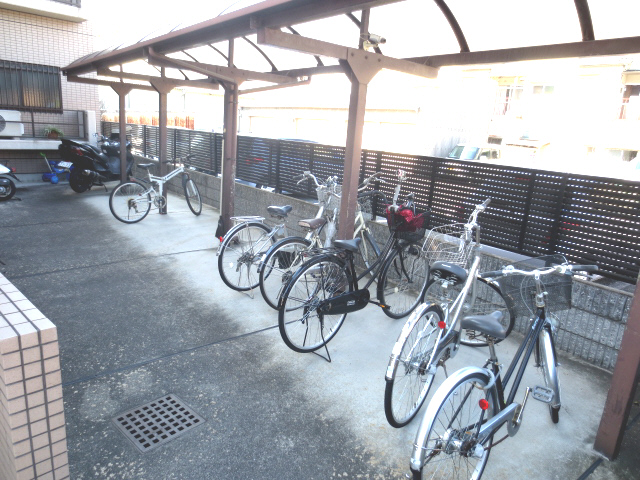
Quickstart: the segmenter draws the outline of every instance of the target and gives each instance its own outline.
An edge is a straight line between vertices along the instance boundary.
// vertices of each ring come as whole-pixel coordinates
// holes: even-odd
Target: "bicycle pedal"
[[[540,386],[536,386],[532,392],[533,398],[539,401],[546,403],[551,403],[555,397],[553,390],[549,388]]]

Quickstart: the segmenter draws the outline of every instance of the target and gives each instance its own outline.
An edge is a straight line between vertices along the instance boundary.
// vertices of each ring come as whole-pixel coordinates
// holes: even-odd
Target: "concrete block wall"
[[[57,331],[56,327],[0,273],[0,480],[61,480],[69,478],[69,471]]]
[[[572,309],[565,311],[557,312],[559,327],[556,338],[556,348],[599,367],[612,371],[616,363],[621,340],[625,330],[633,294],[575,278],[572,289]],[[305,235],[297,225],[298,220],[302,218],[312,218],[317,213],[317,206],[305,201],[236,183],[235,215],[263,215],[267,224],[273,225],[274,221],[266,214],[266,205],[293,205],[293,210],[286,222],[290,235]],[[514,261],[507,252],[501,253],[495,249],[484,252],[481,267],[484,271],[495,270]],[[214,194],[213,198],[203,196],[204,202],[219,208],[219,178],[198,173],[191,176],[197,181],[202,194],[203,186],[208,186]],[[378,217],[378,221],[369,222],[377,242],[382,247],[390,234],[385,220]],[[517,318],[514,330],[524,332],[527,327],[528,318]],[[173,181],[173,191],[182,195],[182,187],[179,179]]]

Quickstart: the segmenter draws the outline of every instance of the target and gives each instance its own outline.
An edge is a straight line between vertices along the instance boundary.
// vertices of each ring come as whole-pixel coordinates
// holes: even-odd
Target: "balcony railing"
[[[21,139],[36,138],[51,138],[47,133],[50,128],[63,132],[63,136],[67,138],[82,139],[87,139],[87,127],[86,112],[79,110],[66,110],[61,113],[52,113],[28,111],[20,112],[20,120],[16,120],[3,119],[3,127],[0,133],[0,137],[9,137]],[[18,126],[22,124],[22,129]],[[19,134],[23,130],[22,136]]]

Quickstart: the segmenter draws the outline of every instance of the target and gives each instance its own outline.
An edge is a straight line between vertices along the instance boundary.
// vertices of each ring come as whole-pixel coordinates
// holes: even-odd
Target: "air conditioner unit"
[[[24,133],[24,125],[20,123],[21,117],[20,111],[0,110],[0,137],[7,137],[22,136]]]

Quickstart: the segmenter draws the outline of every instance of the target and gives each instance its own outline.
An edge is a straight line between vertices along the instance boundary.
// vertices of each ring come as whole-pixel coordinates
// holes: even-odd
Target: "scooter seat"
[[[307,228],[311,230],[315,230],[323,226],[328,222],[325,218],[314,218],[312,219],[303,219],[299,220],[298,225],[304,228]]]
[[[137,167],[145,169],[149,169],[150,167],[155,166],[155,163],[145,163],[143,164],[138,164],[136,165]]]
[[[292,206],[288,205],[284,206],[268,206],[267,209],[270,214],[277,217],[283,218],[287,217],[288,213],[292,211]]]
[[[334,240],[334,246],[341,249],[347,250],[353,252],[359,252],[359,246],[362,240],[360,237],[348,240]]]

